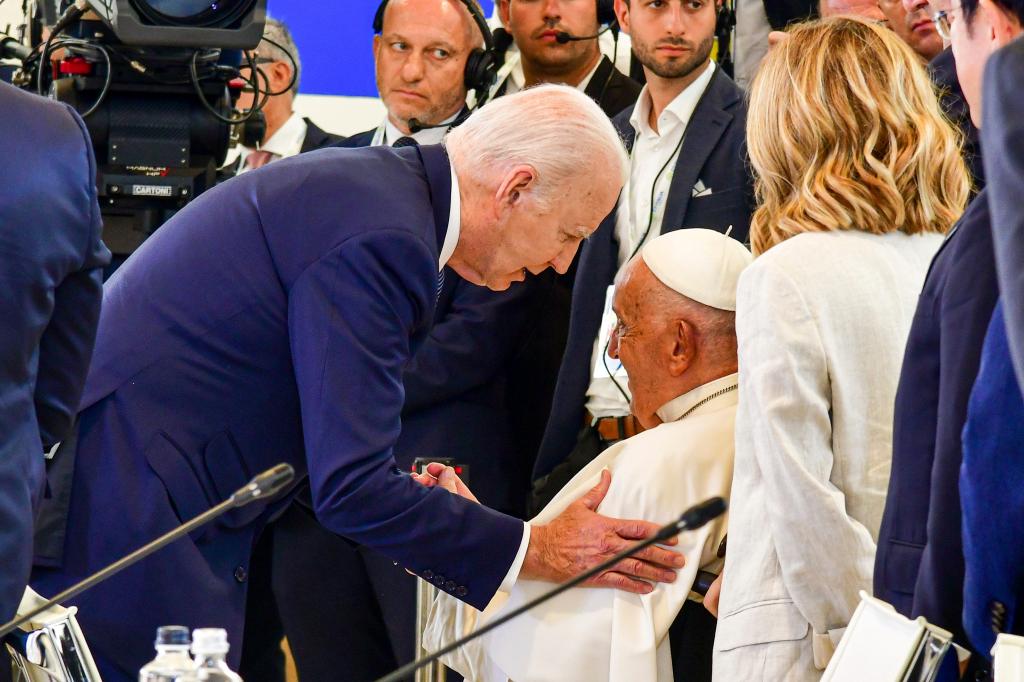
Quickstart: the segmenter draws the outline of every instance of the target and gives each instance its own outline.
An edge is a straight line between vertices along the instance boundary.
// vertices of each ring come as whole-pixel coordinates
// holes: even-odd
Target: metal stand
[[[430,608],[437,594],[437,588],[421,579],[417,579],[416,630],[415,657],[417,659],[430,654],[422,648],[422,635],[426,626],[427,618]],[[417,670],[414,675],[415,682],[446,682],[447,676],[447,669],[439,660]]]

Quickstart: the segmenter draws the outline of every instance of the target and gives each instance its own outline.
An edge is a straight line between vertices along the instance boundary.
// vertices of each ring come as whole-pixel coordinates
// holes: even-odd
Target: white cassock
[[[559,682],[616,680],[670,682],[673,678],[667,630],[688,597],[698,569],[718,571],[722,563],[716,550],[727,531],[725,515],[694,531],[681,534],[677,548],[687,558],[674,583],[658,583],[651,594],[639,595],[606,588],[573,588],[441,659],[472,682]],[[604,515],[624,519],[642,519],[661,525],[676,519],[687,508],[712,496],[728,497],[732,478],[737,375],[731,374],[694,389],[659,408],[658,415],[665,423],[610,447],[573,478],[531,523],[546,524],[596,485],[604,468],[611,470],[611,487],[597,511]],[[519,579],[509,593],[499,591],[482,613],[442,592],[434,602],[424,635],[424,648],[433,652],[484,623],[521,605],[554,587],[551,583]]]

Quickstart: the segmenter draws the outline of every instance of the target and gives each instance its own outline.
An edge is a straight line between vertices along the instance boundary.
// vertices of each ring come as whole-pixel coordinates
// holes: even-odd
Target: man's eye
[[[407,48],[407,44],[398,40],[397,42],[391,43],[391,48],[396,51],[405,51]]]
[[[446,50],[438,48],[431,51],[435,59],[443,60],[448,58],[451,54]]]

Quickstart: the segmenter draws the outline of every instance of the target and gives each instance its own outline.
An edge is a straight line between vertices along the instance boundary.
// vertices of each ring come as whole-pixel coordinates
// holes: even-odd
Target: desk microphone
[[[247,484],[233,493],[230,498],[169,532],[60,593],[40,606],[0,627],[0,640],[19,627],[55,605],[74,597],[194,530],[233,509],[241,507],[257,500],[269,500],[293,479],[295,473],[292,465],[281,463],[257,475]]]
[[[597,33],[589,36],[576,36],[564,31],[560,31],[555,34],[556,43],[563,44],[576,41],[584,41],[597,39],[606,32],[617,24],[613,22]]]
[[[486,624],[479,629],[425,657],[415,660],[379,679],[375,682],[399,682],[406,679],[419,668],[430,664],[464,645],[573,587],[610,568],[620,561],[653,544],[663,542],[685,530],[695,530],[726,512],[727,504],[723,498],[715,496],[688,509],[678,519],[662,527],[652,536],[638,543],[599,565],[592,568],[532,600],[497,619]]]

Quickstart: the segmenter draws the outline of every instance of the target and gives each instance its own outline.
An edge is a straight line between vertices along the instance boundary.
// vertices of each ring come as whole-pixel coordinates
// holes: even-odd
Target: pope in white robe
[[[751,257],[740,243],[711,230],[688,229],[657,237],[618,275],[614,303],[618,319],[609,352],[620,359],[628,372],[632,411],[647,430],[608,448],[574,477],[530,523],[544,525],[578,499],[612,480],[596,511],[603,514],[667,524],[691,506],[716,495],[728,499],[732,477],[737,387],[734,316],[736,281]],[[582,587],[571,589],[441,659],[471,682],[529,682],[673,681],[668,632],[687,598],[700,599],[691,589],[698,570],[721,571],[717,550],[726,533],[725,515],[694,531],[681,534],[676,549],[687,559],[674,582],[656,584],[648,594]],[[432,652],[551,589],[551,584],[518,579],[509,592],[499,591],[482,613],[441,592],[433,604],[423,639],[424,648]],[[441,484],[455,492],[453,471],[441,475]]]

